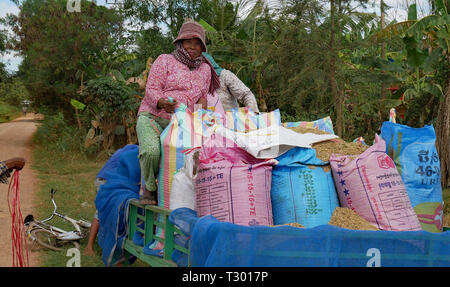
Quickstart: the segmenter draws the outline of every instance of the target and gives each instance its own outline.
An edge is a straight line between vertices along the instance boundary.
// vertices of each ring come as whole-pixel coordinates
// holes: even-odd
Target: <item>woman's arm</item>
[[[164,108],[166,103],[158,106],[158,102],[163,98],[163,89],[165,88],[167,79],[167,67],[168,63],[166,55],[160,55],[154,62],[149,72],[145,92],[145,96],[143,102],[153,109],[158,110]]]
[[[196,103],[198,105],[202,105],[202,109],[206,110],[207,108],[207,97],[209,92],[209,88],[211,84],[211,69],[208,67],[205,72],[206,73],[205,76],[206,88],[199,98]]]
[[[259,112],[259,111],[256,99],[254,95],[251,91],[235,74],[228,70],[223,69],[222,73],[224,73],[223,77],[225,86],[226,86],[233,97],[235,97],[238,102],[245,106],[251,108],[255,112]],[[222,74],[221,77],[222,79]]]

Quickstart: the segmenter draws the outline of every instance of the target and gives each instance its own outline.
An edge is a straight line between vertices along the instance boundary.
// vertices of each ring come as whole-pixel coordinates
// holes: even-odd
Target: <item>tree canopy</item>
[[[67,12],[66,0],[15,0],[21,11],[17,16],[10,15],[4,20],[13,30],[14,36],[5,47],[0,36],[0,52],[9,46],[24,57],[19,73],[36,105],[50,107],[75,118],[74,114],[80,112],[69,103],[73,98],[85,104],[93,111],[98,104],[82,90],[91,81],[111,77],[119,82],[113,91],[123,90],[122,82],[130,77],[139,77],[145,69],[149,56],[153,59],[163,53],[170,53],[174,48],[172,42],[186,17],[191,18],[202,24],[207,32],[208,51],[219,65],[232,71],[255,93],[261,111],[280,109],[283,121],[315,120],[330,115],[337,134],[348,141],[362,136],[370,143],[393,107],[398,111],[397,121],[415,127],[432,124],[448,130],[448,109],[439,108],[449,101],[449,0],[430,0],[430,14],[418,19],[416,4],[410,5],[406,21],[385,23],[384,13],[389,7],[383,1],[359,0],[285,0],[281,1],[243,0],[123,0],[123,4],[105,7],[86,0],[81,0],[81,12]],[[135,93],[127,92],[128,97],[142,96],[142,91],[135,86]],[[363,12],[371,5],[381,13]],[[136,105],[132,100],[128,112],[134,110]]]

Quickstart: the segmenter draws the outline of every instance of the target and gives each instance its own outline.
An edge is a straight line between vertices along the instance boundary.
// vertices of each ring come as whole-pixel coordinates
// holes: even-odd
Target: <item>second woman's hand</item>
[[[207,108],[207,99],[202,97],[203,98],[200,98],[197,102],[197,106],[198,104],[200,108],[206,110]]]
[[[164,99],[159,99],[158,101],[157,108],[159,109],[163,109],[168,113],[174,113],[175,111],[176,105],[178,104],[176,100],[171,101]]]

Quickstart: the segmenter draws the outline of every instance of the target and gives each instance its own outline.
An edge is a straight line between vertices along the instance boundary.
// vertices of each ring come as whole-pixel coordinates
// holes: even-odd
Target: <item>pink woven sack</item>
[[[245,151],[238,147],[222,147],[211,145],[205,145],[200,149],[198,174],[195,180],[196,196],[196,208],[199,217],[210,214],[215,217],[220,221],[249,226],[256,225],[272,225],[273,221],[270,194],[272,170],[272,165],[277,162],[274,160],[262,160],[256,159]],[[222,140],[218,135],[216,139]]]
[[[416,214],[413,209],[411,203],[400,175],[397,170],[393,161],[386,153],[386,142],[376,135],[375,144],[358,156],[341,156],[334,154],[331,155],[330,162],[337,191],[341,206],[350,208],[362,217],[375,226],[382,230],[407,231],[422,230]]]
[[[207,108],[212,111],[222,115],[224,116],[225,114],[225,112],[219,96],[216,92],[211,93],[213,94],[209,93],[207,95]]]

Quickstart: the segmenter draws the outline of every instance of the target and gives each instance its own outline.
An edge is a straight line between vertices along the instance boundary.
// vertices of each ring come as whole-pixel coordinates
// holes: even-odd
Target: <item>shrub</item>
[[[34,138],[34,143],[40,145],[47,145],[50,149],[62,152],[73,151],[81,153],[86,151],[83,146],[84,140],[84,131],[81,131],[73,125],[69,125],[65,120],[62,112],[59,112],[54,115],[46,115],[42,123],[38,128]]]
[[[115,136],[117,134],[123,134],[126,128],[123,123],[130,123],[130,114],[134,115],[136,112],[140,102],[137,97],[137,92],[132,88],[126,85],[125,81],[116,80],[111,77],[102,77],[89,81],[87,84],[83,94],[90,111],[94,112],[94,118],[99,121],[103,136],[103,149],[107,150],[113,147]]]

